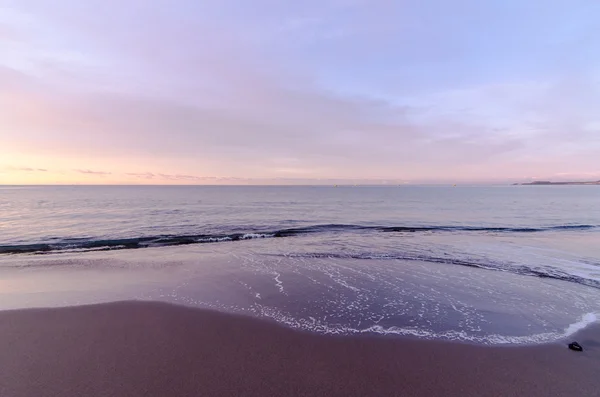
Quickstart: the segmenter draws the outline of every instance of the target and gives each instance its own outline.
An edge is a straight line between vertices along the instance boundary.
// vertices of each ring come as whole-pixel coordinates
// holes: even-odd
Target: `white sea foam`
[[[455,330],[439,332],[420,327],[384,327],[376,324],[363,329],[353,328],[341,325],[330,325],[309,316],[309,319],[297,318],[273,308],[257,305],[259,316],[267,317],[292,328],[323,334],[337,335],[368,334],[407,336],[433,340],[442,340],[466,342],[488,345],[528,345],[548,343],[554,342],[568,337],[590,325],[599,321],[598,314],[594,313],[588,313],[582,316],[580,320],[568,326],[564,332],[550,332],[516,336],[495,334],[481,335],[475,335],[463,330]]]
[[[421,328],[383,327],[379,325],[374,325],[365,329],[346,329],[350,333],[371,333],[387,335],[393,335],[412,336],[430,339],[441,339],[472,342],[486,344],[532,344],[547,343],[559,340],[570,336],[576,333],[590,325],[599,321],[598,314],[594,313],[586,313],[576,322],[569,325],[563,333],[557,332],[540,333],[536,334],[520,336],[515,336],[494,334],[482,336],[471,335],[463,331],[449,331],[438,333]]]
[[[384,327],[376,325],[365,329],[349,329],[349,333],[356,333],[367,334],[372,333],[384,335],[412,336],[427,339],[433,339],[454,341],[469,342],[490,345],[503,345],[510,344],[514,345],[525,344],[535,344],[552,342],[562,338],[561,334],[552,332],[535,334],[531,335],[514,336],[494,334],[482,336],[470,334],[464,331],[454,331],[436,332],[421,328]]]
[[[212,237],[208,238],[203,238],[196,240],[199,242],[219,242],[230,241],[233,239],[230,237]]]
[[[275,282],[276,280],[276,285],[280,292],[280,293],[284,293],[284,289],[282,281],[280,279],[281,274],[277,273],[277,274],[274,278]]]
[[[246,233],[240,238],[244,240],[249,239],[256,239],[274,237],[274,235],[272,234],[251,233],[250,233]]]
[[[583,315],[579,321],[571,324],[566,328],[564,333],[564,337],[570,336],[592,324],[599,321],[598,314],[594,313],[587,313]]]

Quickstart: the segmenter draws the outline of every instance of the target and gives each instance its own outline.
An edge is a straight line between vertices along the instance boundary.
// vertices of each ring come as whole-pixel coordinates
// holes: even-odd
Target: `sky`
[[[0,184],[235,184],[374,183],[500,183],[536,180],[600,180],[600,3],[596,0],[453,0],[298,0],[0,0]]]

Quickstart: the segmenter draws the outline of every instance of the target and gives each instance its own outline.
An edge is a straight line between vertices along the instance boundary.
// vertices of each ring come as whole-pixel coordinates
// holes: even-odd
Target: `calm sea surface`
[[[317,332],[346,334],[367,333],[393,334],[489,343],[537,343],[559,339],[600,318],[600,186],[421,187],[87,187],[69,187],[0,187],[0,309],[37,306],[57,306],[125,299],[161,300],[269,318],[293,327]]]

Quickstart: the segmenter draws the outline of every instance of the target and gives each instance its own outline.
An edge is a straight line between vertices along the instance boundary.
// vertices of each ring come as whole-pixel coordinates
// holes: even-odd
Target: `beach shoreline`
[[[513,395],[546,396],[600,395],[600,380],[597,375],[600,364],[600,324],[591,325],[570,338],[584,346],[582,353],[567,350],[566,341],[532,346],[481,346],[463,343],[422,340],[404,337],[352,336],[329,336],[296,331],[265,320],[157,302],[127,301],[61,308],[0,311],[0,395],[14,397],[91,395],[122,396],[253,395],[257,396],[294,395],[362,396],[369,395],[446,395],[478,396]]]

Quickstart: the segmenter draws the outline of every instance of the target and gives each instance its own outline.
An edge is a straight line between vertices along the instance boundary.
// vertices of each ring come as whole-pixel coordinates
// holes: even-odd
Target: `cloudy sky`
[[[0,0],[0,183],[296,183],[341,181],[419,183],[497,182],[537,179],[600,179],[600,3],[596,0],[395,0],[4,0]]]

